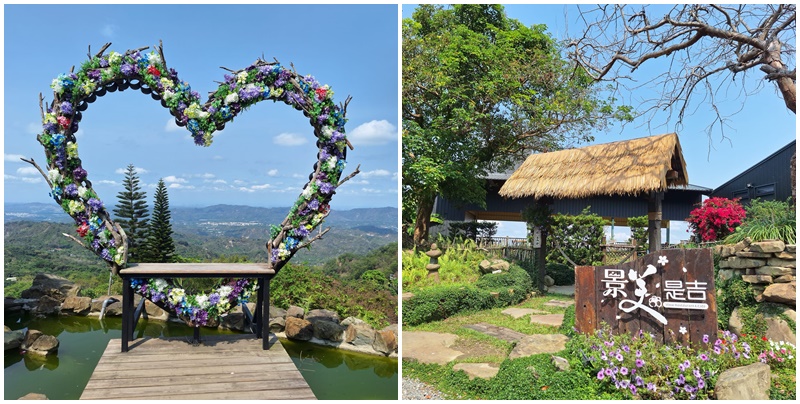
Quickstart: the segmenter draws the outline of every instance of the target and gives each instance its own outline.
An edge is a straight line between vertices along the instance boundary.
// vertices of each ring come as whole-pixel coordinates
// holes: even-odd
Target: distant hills
[[[244,256],[253,261],[263,262],[267,259],[264,245],[269,239],[269,224],[279,224],[288,212],[288,208],[267,208],[233,205],[216,205],[202,208],[186,207],[171,207],[172,219],[177,254],[186,257],[209,259],[232,255]],[[345,253],[364,254],[397,240],[397,208],[386,207],[343,210],[333,210],[320,228],[330,227],[331,229],[322,240],[316,241],[309,250],[299,250],[291,262],[317,264]],[[69,242],[61,233],[75,233],[70,217],[56,204],[34,203],[13,204],[8,202],[4,207],[6,265],[10,262],[8,255],[18,253],[25,249],[44,249],[63,248],[62,239]]]

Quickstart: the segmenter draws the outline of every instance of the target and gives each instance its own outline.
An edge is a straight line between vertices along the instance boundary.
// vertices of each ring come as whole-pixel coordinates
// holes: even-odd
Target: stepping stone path
[[[479,324],[466,325],[463,327],[488,335],[510,342],[516,342],[527,335],[507,328],[506,328],[486,323],[477,323]],[[405,332],[403,337],[405,340]]]
[[[561,326],[564,318],[564,314],[546,314],[544,315],[532,315],[529,321],[533,324],[539,324],[557,327]]]
[[[414,359],[422,363],[435,363],[440,365],[444,365],[462,355],[464,353],[450,348],[459,337],[454,334],[417,331],[404,331],[402,334],[402,353],[404,359]]]
[[[547,314],[547,312],[539,310],[523,308],[507,308],[500,313],[508,315],[516,319],[522,318],[527,315],[536,314]]]
[[[563,350],[568,339],[565,335],[559,334],[538,334],[526,336],[519,341],[509,355],[509,359],[514,359],[544,353],[555,353]]]
[[[452,369],[457,371],[460,370],[464,371],[468,376],[469,380],[472,380],[476,377],[487,379],[493,378],[499,372],[499,367],[492,366],[488,363],[458,363]]]
[[[410,299],[415,296],[414,295],[414,294],[410,292],[405,292],[404,294],[403,292],[401,296],[403,301],[405,301]]]
[[[543,306],[552,307],[566,308],[574,304],[574,301],[552,300],[549,301],[543,304],[545,305]]]

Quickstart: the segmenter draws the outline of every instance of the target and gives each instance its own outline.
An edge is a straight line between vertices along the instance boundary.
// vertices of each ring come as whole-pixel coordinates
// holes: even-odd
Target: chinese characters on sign
[[[716,333],[716,308],[713,278],[713,262],[710,250],[667,250],[645,256],[634,262],[616,266],[576,268],[576,326],[580,332],[590,332],[601,327],[601,323],[607,323],[614,332],[637,332],[641,330],[662,336],[664,340],[674,340],[688,342],[699,340],[697,335]]]

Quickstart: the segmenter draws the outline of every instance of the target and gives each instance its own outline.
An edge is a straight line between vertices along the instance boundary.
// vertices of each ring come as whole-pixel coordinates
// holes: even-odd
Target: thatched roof
[[[500,196],[515,198],[527,197],[582,198],[597,195],[634,195],[655,191],[666,191],[668,186],[688,186],[688,176],[678,137],[675,133],[662,135],[648,137],[546,153],[530,155],[525,161],[508,179],[499,191]]]

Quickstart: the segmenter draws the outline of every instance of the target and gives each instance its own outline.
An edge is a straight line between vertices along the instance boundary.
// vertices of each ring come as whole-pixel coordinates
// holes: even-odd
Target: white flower
[[[325,126],[322,131],[322,134],[324,139],[330,139],[333,133],[333,129],[329,126]]]
[[[90,199],[90,192],[88,188],[81,186],[79,186],[78,189],[78,193],[80,197],[86,200]]]
[[[55,80],[54,78],[51,84],[51,88],[53,88],[55,92],[59,94],[63,92],[63,88],[60,83],[60,80],[56,78]]]
[[[684,334],[688,333],[687,332],[687,331],[686,327],[682,326],[680,326],[679,331],[679,333]]]
[[[240,84],[245,82],[247,78],[248,75],[246,71],[243,71],[237,74],[237,82],[240,83]]]
[[[58,169],[52,169],[48,171],[48,179],[55,185],[62,180],[62,177]]]
[[[168,89],[166,91],[165,89],[163,96],[164,100],[169,100],[175,96],[175,93],[172,91]]]
[[[664,266],[669,262],[666,256],[659,256],[658,260],[658,264],[662,266]]]
[[[178,305],[182,300],[185,295],[185,291],[184,290],[179,288],[175,288],[170,292],[169,297],[169,301],[174,305]]]
[[[149,63],[154,65],[160,63],[161,61],[161,56],[154,52],[152,52],[148,55],[148,59]]]
[[[336,156],[331,156],[326,162],[326,163],[330,170],[336,168],[336,165],[338,160]]]
[[[234,92],[225,97],[225,104],[228,105],[238,102],[239,100],[238,94]]]
[[[162,292],[166,289],[168,285],[166,281],[163,279],[159,278],[154,280],[155,287],[158,292]]]
[[[110,64],[114,65],[119,63],[122,59],[122,55],[117,52],[113,51],[110,51],[108,59]]]
[[[221,297],[222,298],[227,298],[228,295],[232,292],[232,288],[230,286],[226,285],[224,285],[217,289],[217,291]]]
[[[307,201],[311,196],[313,191],[312,191],[310,182],[309,184],[307,184],[302,193],[302,195]]]
[[[114,257],[114,261],[121,266],[124,260],[125,252],[125,248],[124,246],[117,248],[117,252]]]
[[[198,305],[201,309],[205,309],[209,306],[208,297],[207,295],[202,294],[196,296],[195,299]]]

